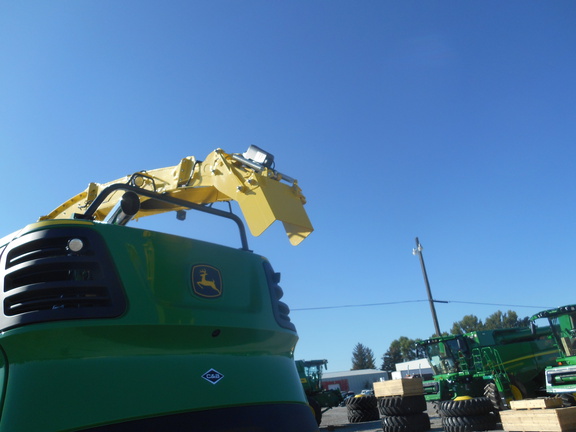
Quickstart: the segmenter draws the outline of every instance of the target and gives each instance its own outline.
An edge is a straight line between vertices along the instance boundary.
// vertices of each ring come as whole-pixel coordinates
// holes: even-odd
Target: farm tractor
[[[545,371],[545,378],[546,392],[550,394],[560,396],[563,400],[565,406],[572,406],[576,405],[576,401],[574,396],[576,393],[576,305],[569,305],[543,311],[538,313],[531,317],[532,324],[537,320],[543,318],[547,319],[551,329],[554,340],[558,349],[558,355],[556,360],[556,364],[548,366]]]
[[[309,405],[313,410],[318,426],[321,422],[323,413],[334,407],[337,407],[343,400],[342,393],[338,390],[323,389],[322,380],[323,369],[326,369],[328,361],[324,359],[322,360],[297,360],[296,364],[302,385],[308,400]]]
[[[419,342],[424,350],[433,370],[433,380],[423,382],[427,401],[436,402],[458,399],[485,397],[490,400],[495,410],[509,409],[509,401],[543,395],[543,378],[545,368],[555,362],[557,351],[550,336],[550,327],[544,327],[533,330],[529,327],[469,332],[465,334],[436,337]]]
[[[276,220],[282,221],[291,243],[296,246],[313,231],[304,209],[305,199],[295,180],[276,171],[272,155],[252,146],[243,154],[229,154],[218,148],[202,161],[187,156],[176,166],[139,172],[105,184],[90,183],[86,190],[68,200],[47,215],[0,240],[0,294],[2,298],[0,317],[0,432],[27,431],[58,432],[102,432],[167,431],[238,432],[245,431],[314,432],[318,428],[300,382],[293,355],[298,336],[287,305],[281,301],[280,274],[275,272],[267,259],[250,251],[243,221],[238,215],[212,205],[218,202],[236,201],[252,234],[258,236]],[[240,241],[238,248],[127,226],[131,220],[173,211],[179,220],[200,211],[237,225]]]

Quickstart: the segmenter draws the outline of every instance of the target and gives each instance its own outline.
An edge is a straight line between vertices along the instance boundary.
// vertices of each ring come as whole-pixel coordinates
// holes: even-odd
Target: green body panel
[[[82,430],[98,426],[169,415],[237,407],[306,405],[306,400],[293,359],[297,336],[292,326],[279,319],[275,310],[278,299],[265,271],[266,259],[249,252],[175,236],[121,226],[81,221],[50,221],[28,226],[17,235],[22,243],[30,233],[46,230],[53,232],[74,228],[94,232],[103,240],[113,265],[104,271],[118,275],[126,305],[120,316],[86,319],[79,318],[19,323],[12,317],[4,317],[10,325],[0,335],[0,383],[3,387],[0,420],[0,432],[29,431],[57,432]],[[197,274],[194,269],[204,266],[220,273],[220,279],[208,295],[198,295]],[[311,411],[307,409],[298,428],[303,431],[315,431],[315,423]],[[201,376],[212,369],[220,380],[211,382]],[[0,248],[4,264],[10,245],[7,240]],[[42,313],[51,314],[50,308]]]
[[[557,351],[551,338],[551,330],[547,328],[538,329],[536,333],[527,328],[502,329],[472,332],[462,335],[454,335],[430,339],[422,342],[434,372],[433,380],[424,382],[426,400],[432,401],[446,400],[461,396],[479,397],[484,395],[485,386],[489,383],[494,383],[502,399],[506,401],[514,398],[513,387],[518,388],[523,397],[536,397],[542,392],[544,369],[555,361]]]
[[[567,305],[561,307],[540,312],[531,318],[532,322],[540,318],[546,318],[552,328],[554,340],[558,351],[555,364],[548,367],[545,372],[546,391],[551,394],[576,393],[576,305]]]

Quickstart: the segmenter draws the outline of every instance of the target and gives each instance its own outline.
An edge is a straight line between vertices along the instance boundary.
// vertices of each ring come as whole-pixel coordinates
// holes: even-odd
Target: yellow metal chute
[[[175,166],[139,172],[104,184],[90,183],[87,189],[62,204],[40,220],[69,218],[84,214],[102,192],[110,186],[125,184],[142,191],[148,191],[179,200],[201,205],[224,201],[237,201],[251,233],[255,236],[259,236],[275,221],[281,221],[292,245],[297,245],[314,230],[304,209],[305,199],[296,181],[274,170],[271,166],[270,160],[272,156],[251,145],[247,153],[242,154],[228,154],[219,148],[209,154],[203,162],[191,157],[186,157]],[[140,205],[137,212],[133,217],[138,218],[187,208],[179,203],[169,203],[139,193]],[[124,191],[116,190],[108,195],[97,207],[90,217],[95,220],[103,221],[122,198]]]

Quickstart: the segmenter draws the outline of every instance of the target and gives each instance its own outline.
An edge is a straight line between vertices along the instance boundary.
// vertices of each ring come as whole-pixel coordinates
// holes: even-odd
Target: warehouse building
[[[324,372],[322,381],[324,389],[339,389],[344,392],[351,391],[358,395],[363,389],[373,389],[373,382],[384,381],[389,379],[389,374],[385,371],[374,369],[366,369],[364,370],[353,370],[338,372]],[[432,375],[432,370],[427,359],[419,359],[411,361],[395,364],[396,371],[392,372],[392,379],[400,379],[409,376],[420,376],[424,379],[431,379]]]
[[[323,375],[323,387],[327,389],[340,389],[340,391],[346,392],[351,391],[358,394],[365,389],[371,389],[374,382],[380,381],[388,379],[388,373],[384,371],[376,369],[367,369],[363,370],[354,370],[339,372],[325,372]]]
[[[433,371],[427,358],[419,359],[395,364],[396,371],[392,372],[392,379],[400,379],[409,376],[420,376],[425,380],[432,379]]]

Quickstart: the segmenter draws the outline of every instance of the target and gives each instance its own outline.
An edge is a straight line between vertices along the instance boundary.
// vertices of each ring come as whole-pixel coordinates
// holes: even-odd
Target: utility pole
[[[429,283],[425,265],[422,253],[423,249],[419,241],[418,237],[416,237],[416,247],[417,248],[413,249],[413,254],[419,256],[420,262],[425,283],[429,302],[430,308],[432,315],[435,328],[436,336],[441,336],[441,332],[439,326],[434,304],[435,300],[433,300]]]

